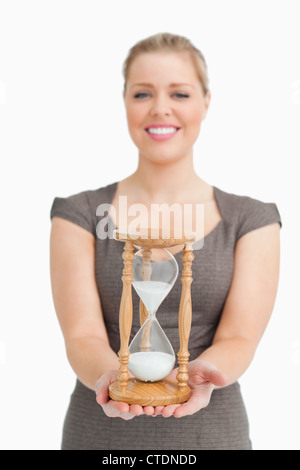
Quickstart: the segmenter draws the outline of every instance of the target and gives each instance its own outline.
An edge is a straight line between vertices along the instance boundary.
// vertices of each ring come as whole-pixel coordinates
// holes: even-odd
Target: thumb
[[[218,370],[216,366],[209,362],[200,359],[191,362],[192,368],[191,373],[201,377],[206,381],[211,382],[213,385],[222,387],[228,385],[228,380],[225,374]]]
[[[220,371],[217,369],[210,371],[210,377],[209,381],[216,386],[221,387],[225,386],[228,384],[228,380],[225,374],[224,374]]]
[[[113,382],[117,380],[118,371],[109,371],[102,375],[97,381],[95,385],[96,400],[101,406],[109,401],[109,387]]]

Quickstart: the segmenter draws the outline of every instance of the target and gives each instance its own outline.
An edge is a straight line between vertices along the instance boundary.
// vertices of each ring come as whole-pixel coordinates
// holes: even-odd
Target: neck
[[[193,162],[193,155],[191,154],[185,158],[165,164],[153,162],[145,158],[139,158],[139,162],[137,170],[128,179],[128,183],[134,186],[135,190],[138,191],[141,200],[150,200],[153,202],[166,202],[170,201],[174,202],[182,200],[192,194],[195,189],[205,185],[204,181],[195,173]]]

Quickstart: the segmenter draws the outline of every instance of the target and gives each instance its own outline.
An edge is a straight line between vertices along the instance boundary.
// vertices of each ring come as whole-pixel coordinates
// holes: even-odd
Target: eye
[[[142,98],[149,95],[147,94],[149,93],[138,93],[134,95],[134,98]]]
[[[176,96],[180,98],[180,99],[184,98],[188,98],[189,96],[189,95],[182,93],[175,93],[174,96]]]

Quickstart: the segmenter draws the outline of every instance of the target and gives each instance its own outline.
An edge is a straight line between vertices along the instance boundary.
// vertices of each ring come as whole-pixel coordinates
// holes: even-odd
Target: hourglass
[[[194,256],[192,250],[192,242],[196,240],[193,234],[180,239],[173,236],[163,237],[160,231],[153,238],[153,232],[148,231],[148,236],[138,236],[137,234],[121,233],[115,229],[114,238],[125,243],[123,254],[124,266],[122,279],[123,283],[123,288],[121,300],[119,322],[121,344],[119,353],[120,365],[117,381],[109,386],[109,395],[113,400],[145,406],[150,405],[155,406],[181,403],[189,399],[190,389],[187,383],[188,379],[187,365],[189,356],[188,347],[192,313],[190,288],[192,280],[192,272],[191,267]],[[175,354],[171,344],[160,325],[156,317],[159,307],[171,290],[178,276],[179,271],[177,261],[167,249],[177,245],[185,245],[182,253],[183,269],[181,280],[182,287],[178,321],[180,344],[180,348],[177,355],[179,364],[176,381],[165,379],[175,366]],[[140,321],[141,327],[129,346],[129,339],[132,323],[132,284],[140,299]],[[133,253],[133,243],[140,248],[137,253]],[[129,372],[134,376],[130,379]]]
[[[169,374],[173,368],[175,363],[175,354],[170,342],[161,327],[156,317],[156,313],[160,305],[166,297],[171,289],[178,275],[178,266],[176,260],[166,249],[146,248],[137,252],[133,260],[133,280],[132,284],[148,314],[147,318],[134,338],[129,347],[130,356],[129,357],[128,369],[138,380],[154,382],[161,380]]]

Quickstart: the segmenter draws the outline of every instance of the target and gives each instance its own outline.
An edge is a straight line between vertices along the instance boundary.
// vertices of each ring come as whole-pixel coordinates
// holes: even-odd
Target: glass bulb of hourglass
[[[174,367],[175,361],[175,354],[170,342],[165,334],[156,318],[156,313],[159,307],[172,288],[178,275],[178,266],[174,257],[165,249],[152,248],[139,250],[135,255],[133,262],[133,286],[143,303],[148,313],[148,317],[132,341],[129,348],[130,354],[128,366],[129,369],[135,377],[143,381],[157,381],[162,379],[168,375]]]

